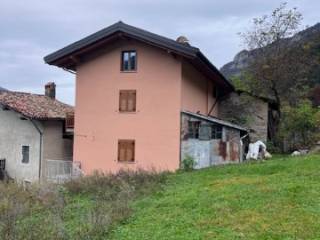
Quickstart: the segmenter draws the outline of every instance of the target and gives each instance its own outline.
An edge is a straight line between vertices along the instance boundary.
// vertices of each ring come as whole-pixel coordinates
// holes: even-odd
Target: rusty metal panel
[[[219,146],[219,155],[224,159],[222,160],[226,160],[227,156],[227,143],[223,141],[220,141]]]
[[[239,158],[240,155],[239,150],[239,144],[233,143],[235,142],[230,142],[230,160],[233,161],[240,161]]]
[[[222,139],[216,139],[211,136],[211,139],[210,136],[209,128],[206,127],[208,123],[201,119],[201,126],[199,130],[199,134],[198,138],[190,138],[188,133],[189,121],[199,121],[199,119],[190,116],[182,115],[181,122],[181,160],[183,160],[185,156],[190,155],[195,159],[197,169],[211,166],[223,164],[240,162],[240,152],[241,148],[240,143],[240,132],[238,129],[234,129],[224,126],[223,127]]]

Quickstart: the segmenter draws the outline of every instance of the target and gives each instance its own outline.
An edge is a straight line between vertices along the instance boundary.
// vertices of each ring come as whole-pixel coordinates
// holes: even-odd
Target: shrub
[[[320,118],[320,111],[312,106],[311,102],[307,101],[303,101],[295,107],[287,106],[283,108],[283,115],[281,120],[280,129],[278,136],[285,144],[287,146],[286,149],[291,151],[303,148],[307,148],[313,145],[319,138]]]
[[[195,160],[192,156],[188,155],[186,155],[182,161],[182,166],[183,170],[188,171],[189,171],[193,170],[196,164]]]
[[[277,146],[271,141],[267,141],[266,147],[267,145],[267,151],[270,153],[274,153],[272,154],[276,153],[280,153],[282,152],[280,148]]]

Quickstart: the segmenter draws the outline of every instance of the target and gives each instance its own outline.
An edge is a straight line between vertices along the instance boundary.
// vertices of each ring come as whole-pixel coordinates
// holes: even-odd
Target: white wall
[[[49,164],[47,166],[47,160],[62,160],[66,161],[68,160],[72,161],[73,151],[73,139],[69,139],[63,138],[63,121],[46,121],[42,123],[44,127],[43,138],[43,148],[42,175],[42,179],[46,179],[47,171],[51,169]]]
[[[21,115],[13,111],[3,110],[0,104],[0,158],[6,158],[6,169],[10,177],[14,178],[19,181],[37,181],[39,178],[39,165],[40,143],[40,137],[39,133],[33,125],[29,120],[20,120]],[[30,147],[29,158],[29,163],[27,164],[22,163],[22,148],[23,144]],[[37,121],[37,125],[43,130],[41,124]]]

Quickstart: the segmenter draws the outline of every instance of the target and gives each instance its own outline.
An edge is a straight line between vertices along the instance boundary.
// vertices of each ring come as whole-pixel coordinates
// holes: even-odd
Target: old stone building
[[[274,108],[273,101],[269,99],[261,97],[256,97],[252,96],[245,92],[238,91],[236,92],[231,92],[228,96],[221,100],[219,107],[219,118],[233,122],[241,125],[246,128],[250,131],[250,141],[253,142],[260,140],[266,143],[268,139],[270,129],[272,128],[272,112]]]

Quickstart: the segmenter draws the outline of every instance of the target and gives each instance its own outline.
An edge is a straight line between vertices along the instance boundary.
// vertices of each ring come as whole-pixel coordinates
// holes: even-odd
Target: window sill
[[[137,70],[123,71],[121,69],[120,73],[137,73]]]
[[[141,111],[128,112],[124,111],[115,111],[121,114],[135,114]]]
[[[134,164],[137,162],[133,161],[118,161],[117,159],[117,163],[120,164],[131,164],[129,165]]]

